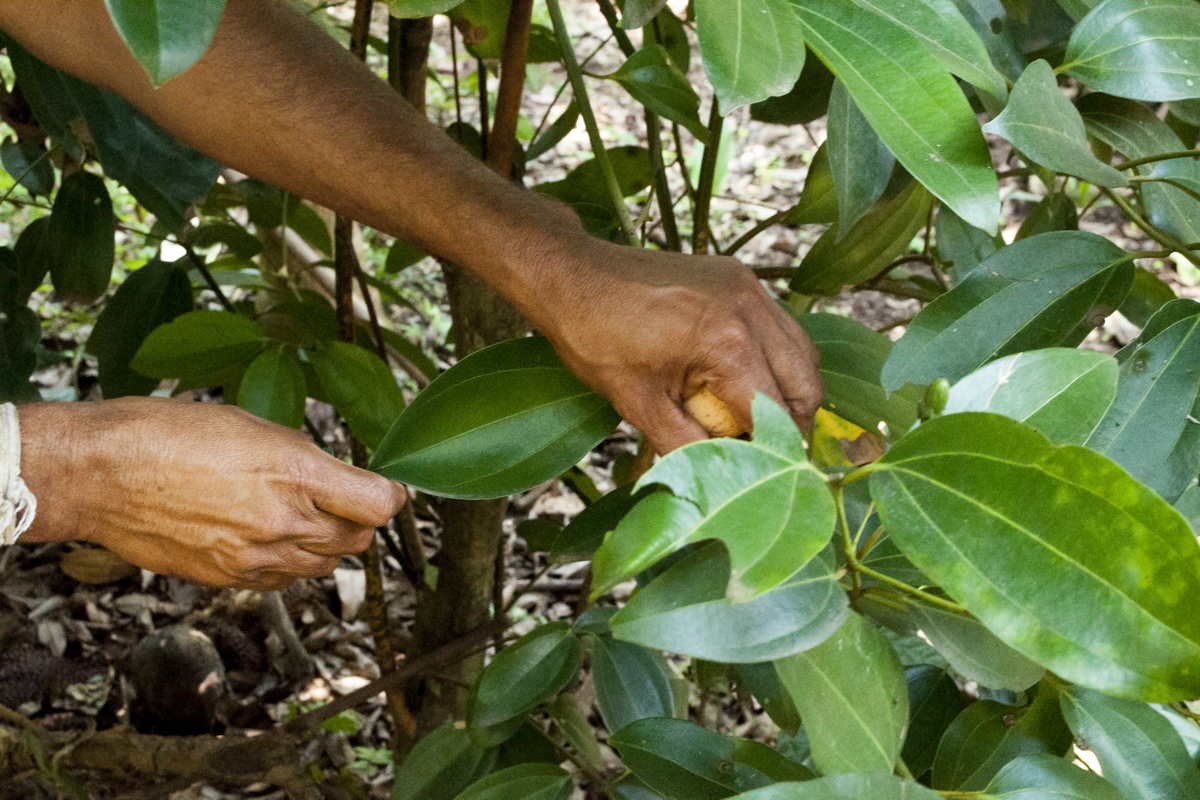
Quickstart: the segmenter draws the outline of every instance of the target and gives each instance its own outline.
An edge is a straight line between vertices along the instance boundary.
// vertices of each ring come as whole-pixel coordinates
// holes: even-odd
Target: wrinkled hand
[[[565,362],[593,388],[608,397],[627,420],[642,430],[660,454],[708,436],[705,430],[684,408],[685,400],[705,387],[728,405],[743,430],[751,431],[750,406],[755,392],[765,393],[789,410],[799,425],[807,429],[823,396],[818,351],[803,330],[767,294],[751,271],[732,258],[686,255],[622,247],[599,242],[576,255],[580,262],[573,269],[584,288],[558,308],[547,333]]]
[[[26,537],[44,540],[84,539],[98,542],[140,567],[213,585],[265,589],[282,588],[298,578],[323,576],[333,571],[341,555],[361,551],[369,545],[376,526],[383,525],[402,508],[407,498],[403,487],[377,475],[353,468],[320,451],[302,434],[259,419],[234,407],[146,398],[130,398],[99,403],[44,404],[22,407],[23,474],[40,501],[38,521]]]

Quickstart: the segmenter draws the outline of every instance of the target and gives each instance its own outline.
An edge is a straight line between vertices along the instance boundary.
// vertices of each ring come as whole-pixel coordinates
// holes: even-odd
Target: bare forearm
[[[315,26],[278,0],[230,0],[213,46],[190,71],[155,89],[110,24],[102,0],[0,0],[0,25],[42,60],[121,94],[182,140],[228,165],[388,232],[409,239],[478,273],[538,323],[538,310],[530,306],[534,291],[566,287],[575,276],[558,275],[564,251],[586,244],[578,225],[546,199],[513,186],[463,154],[459,147]]]

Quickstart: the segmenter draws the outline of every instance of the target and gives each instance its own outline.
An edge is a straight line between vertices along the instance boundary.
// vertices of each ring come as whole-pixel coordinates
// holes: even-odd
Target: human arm
[[[267,589],[282,588],[297,578],[329,575],[342,555],[365,550],[377,526],[386,524],[406,502],[404,488],[380,476],[351,467],[320,451],[304,435],[257,418],[234,407],[150,398],[131,398],[93,403],[40,403],[20,407],[23,479],[40,501],[37,519],[21,541],[89,540],[103,545],[136,565],[163,574],[171,574],[212,585]]]
[[[704,430],[682,410],[683,400],[705,386],[726,401],[747,430],[752,392],[760,390],[787,404],[801,423],[809,420],[821,396],[815,349],[800,329],[772,303],[749,271],[731,259],[685,256],[622,247],[590,237],[552,200],[517,188],[471,158],[314,25],[278,0],[230,0],[212,47],[191,70],[155,89],[110,24],[103,0],[0,0],[0,26],[41,59],[121,94],[178,137],[224,163],[426,248],[475,272],[512,303],[552,342],[565,361],[664,451],[704,436]]]

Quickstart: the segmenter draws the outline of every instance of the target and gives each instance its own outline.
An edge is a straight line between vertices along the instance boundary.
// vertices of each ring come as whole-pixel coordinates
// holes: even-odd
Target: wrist
[[[78,420],[84,404],[69,403],[36,403],[18,407],[22,453],[21,474],[30,490],[38,500],[38,513],[32,528],[21,538],[25,541],[63,541],[80,538],[81,505],[84,486],[80,479]]]

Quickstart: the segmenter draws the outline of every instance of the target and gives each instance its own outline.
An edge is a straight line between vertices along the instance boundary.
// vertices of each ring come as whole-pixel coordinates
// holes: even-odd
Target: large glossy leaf
[[[780,658],[818,645],[839,628],[848,613],[846,596],[834,579],[832,559],[822,555],[812,561],[789,581],[749,602],[735,604],[725,596],[729,578],[729,556],[721,543],[710,543],[686,555],[636,593],[609,623],[615,637],[653,648],[725,663],[754,663]]]
[[[826,151],[830,165],[837,197],[838,217],[838,230],[845,236],[876,201],[887,187],[896,159],[874,132],[842,83],[838,80],[833,87],[828,104]]]
[[[736,796],[733,800],[868,800],[938,800],[939,794],[921,785],[884,772],[875,773],[835,775],[801,783],[782,783]]]
[[[1183,741],[1166,718],[1146,704],[1073,686],[1061,695],[1062,712],[1077,740],[1084,742],[1100,762],[1105,778],[1116,787],[1124,797],[1139,800],[1181,800],[1200,796],[1200,770],[1189,756]]]
[[[545,339],[529,338],[500,343],[471,355],[433,381],[396,420],[372,461],[375,471],[433,494],[467,498],[501,497],[554,478],[573,465],[613,429],[619,418],[603,398],[589,390],[563,366]]]
[[[610,732],[615,732],[640,719],[656,717],[672,717],[676,715],[671,671],[661,654],[639,645],[612,639],[608,636],[590,637],[591,672],[596,694],[596,703],[606,727]]]
[[[1025,755],[1044,753],[1061,756],[1070,748],[1072,742],[1070,732],[1062,718],[1052,690],[1040,689],[1030,704],[1020,709],[990,701],[978,701],[970,705],[956,718],[940,741],[933,766],[932,785],[939,789],[982,790],[1002,767],[1013,759]]]
[[[1072,175],[1105,187],[1125,186],[1128,182],[1122,173],[1097,158],[1090,149],[1084,124],[1079,112],[1058,86],[1052,69],[1045,60],[1039,59],[1028,66],[1016,83],[1004,111],[984,127],[984,131],[1004,137],[1033,162],[1057,172]]]
[[[947,728],[963,709],[966,702],[954,680],[946,671],[926,663],[908,668],[905,672],[909,701],[909,720],[901,758],[912,774],[920,779],[932,766],[938,743]]]
[[[916,181],[908,181],[887,194],[866,213],[852,229],[843,235],[835,223],[818,240],[805,257],[791,282],[791,288],[799,293],[831,295],[839,293],[845,286],[858,284],[877,276],[897,257],[907,250],[913,238],[927,220],[933,197]]]
[[[1088,446],[1103,453],[1124,467],[1135,477],[1173,502],[1200,471],[1200,370],[1200,302],[1178,299],[1164,306],[1148,323],[1141,337],[1120,354],[1120,379],[1116,398],[1087,441]]]
[[[103,181],[95,175],[81,171],[65,178],[56,196],[47,231],[51,276],[56,292],[66,300],[74,302],[91,302],[102,296],[109,287],[115,254],[115,224],[111,201]]]
[[[1045,437],[1021,423],[991,414],[965,413],[941,417],[923,425],[894,446],[876,466],[869,486],[887,530],[911,561],[1011,647],[1063,677],[1084,686],[1136,698],[1165,701],[1200,696],[1200,620],[1182,601],[1200,573],[1200,549],[1186,522],[1168,504],[1100,454],[1076,446],[1053,446]]]
[[[780,680],[774,662],[753,664],[742,664],[737,666],[736,674],[740,684],[749,690],[771,719],[784,733],[794,736],[800,728],[801,720],[790,695]]]
[[[509,647],[504,649],[490,662],[477,682],[468,703],[467,722],[475,739],[482,743],[497,744],[490,732],[524,715],[551,699],[573,679],[580,666],[581,652],[580,642],[567,623],[559,622],[540,626]]]
[[[452,723],[445,723],[419,739],[401,763],[397,766],[392,796],[393,800],[452,800],[464,789],[491,769],[496,757],[495,750],[487,750],[476,745],[466,731]]]
[[[940,377],[957,380],[995,357],[1042,347],[1074,346],[1120,304],[1133,278],[1130,256],[1107,239],[1085,232],[1053,232],[1025,239],[999,251],[981,263],[962,282],[924,308],[896,344],[881,372],[885,389],[895,389],[906,383],[927,384]]]
[[[134,55],[157,86],[188,70],[206,51],[214,37],[225,6],[224,0],[104,0],[110,15],[117,29]]]
[[[571,777],[558,766],[551,764],[523,764],[493,773],[472,785],[457,796],[455,800],[513,800],[518,797],[524,800],[568,800],[574,787]]]
[[[129,275],[106,304],[98,319],[87,344],[88,351],[97,357],[101,387],[106,398],[147,394],[159,384],[158,379],[140,375],[131,368],[130,363],[147,336],[158,327],[191,310],[193,305],[192,290],[185,271],[177,264],[155,261]]]
[[[124,184],[144,207],[173,231],[182,226],[186,207],[206,194],[216,178],[220,168],[218,164],[180,143],[123,99],[50,67],[35,59],[11,41],[7,48],[18,81],[38,120],[52,136],[74,151],[81,148],[76,134],[82,123],[86,124],[87,135],[98,154],[106,175]]]
[[[155,378],[179,378],[188,382],[199,382],[227,368],[248,362],[266,347],[267,341],[261,327],[255,322],[235,313],[203,310],[186,313],[151,332],[133,358],[131,365],[138,373]]]
[[[789,224],[797,225],[835,222],[837,218],[837,199],[826,146],[823,142],[813,156],[806,173],[804,186],[799,199],[785,220]]]
[[[910,607],[910,613],[921,632],[935,650],[942,655],[957,673],[989,689],[1002,689],[1017,692],[1024,691],[1038,682],[1045,673],[1045,669],[1013,650],[998,639],[976,620],[927,605],[914,603]]]
[[[1118,790],[1110,783],[1095,774],[1075,766],[1068,759],[1046,754],[1021,756],[1006,764],[991,780],[980,800],[1084,800],[1125,800]]]
[[[676,450],[653,466],[639,481],[636,488],[662,485],[674,494],[655,493],[640,501],[593,556],[593,595],[604,594],[620,582],[648,568],[686,544],[713,539],[721,540],[729,551],[732,572],[728,595],[738,602],[748,601],[775,587],[799,571],[828,543],[835,520],[835,507],[823,474],[808,462],[802,437],[786,411],[761,394],[752,402],[756,434],[753,443],[727,438],[702,441]]]
[[[1044,197],[1032,208],[1018,230],[1014,240],[1020,240],[1048,232],[1078,229],[1078,215],[1074,201],[1064,193],[1056,192]]]
[[[286,427],[299,428],[304,421],[305,401],[307,392],[305,374],[295,351],[290,348],[275,348],[262,353],[250,363],[239,385],[237,401],[240,407],[258,416]]]
[[[855,0],[858,4],[886,17],[918,38],[954,74],[971,84],[990,93],[997,99],[1003,101],[1008,91],[1005,79],[994,67],[983,42],[952,0]]]
[[[968,224],[950,210],[942,207],[938,212],[935,223],[935,252],[954,281],[960,280],[982,261],[993,254],[1006,244],[1001,236],[989,234]]]
[[[874,130],[902,164],[917,179],[969,223],[990,232],[996,231],[999,208],[997,182],[981,131],[965,97],[940,61],[912,31],[879,12],[842,0],[791,0],[807,43],[845,85]]]
[[[18,305],[26,305],[34,291],[40,288],[48,273],[52,256],[49,234],[50,217],[42,217],[27,224],[18,237],[12,251],[16,261],[16,282],[12,301]]]
[[[884,634],[858,614],[850,614],[841,629],[820,645],[776,662],[777,671],[798,709],[810,742],[814,764],[824,775],[891,770],[901,750],[908,719],[908,693],[900,661]]]
[[[1094,90],[1135,100],[1166,101],[1200,97],[1200,7],[1192,0],[1104,0],[1076,25],[1069,42],[1061,70],[1067,71]]]
[[[1143,104],[1092,93],[1080,99],[1079,106],[1089,133],[1129,159],[1136,159],[1185,149],[1184,143],[1174,131]],[[1146,215],[1151,222],[1186,242],[1200,241],[1200,201],[1178,186],[1162,182],[1140,183],[1139,190]],[[1200,159],[1181,158],[1147,164],[1133,169],[1141,176],[1179,181],[1188,186],[1200,182]]]
[[[391,427],[404,410],[404,397],[396,380],[387,365],[373,352],[357,345],[334,341],[312,350],[308,354],[326,400],[333,405],[346,421],[355,437],[370,449],[378,448]]]
[[[948,414],[969,411],[993,412],[1027,423],[1057,444],[1084,444],[1116,397],[1119,368],[1115,359],[1099,352],[1064,348],[1050,348],[1014,354],[994,361],[957,382],[951,389],[944,413]]]
[[[786,125],[807,124],[825,115],[834,79],[832,74],[821,60],[810,55],[805,60],[803,69],[795,84],[787,94],[761,101],[751,106],[751,119],[762,122]]]
[[[621,84],[632,97],[648,109],[667,119],[683,125],[699,139],[705,141],[708,137],[707,129],[699,117],[699,98],[686,77],[670,60],[667,51],[659,44],[647,44],[627,59],[617,71],[607,76]]]
[[[787,93],[797,81],[805,62],[804,40],[788,0],[697,0],[695,7],[698,38],[706,72],[716,92],[722,113],[727,114],[744,105]]]
[[[651,788],[667,797],[682,800],[713,800],[782,780],[797,780],[809,777],[808,771],[758,742],[724,736],[687,721],[672,719],[642,719],[610,736],[609,742],[620,754],[622,759],[638,778]]]
[[[808,334],[821,354],[820,368],[825,390],[825,406],[840,416],[870,431],[876,431],[883,421],[892,435],[898,435],[909,429],[917,419],[917,405],[921,398],[921,391],[913,386],[888,394],[880,384],[880,371],[893,345],[887,337],[850,318],[832,314],[796,314],[796,320]]]

